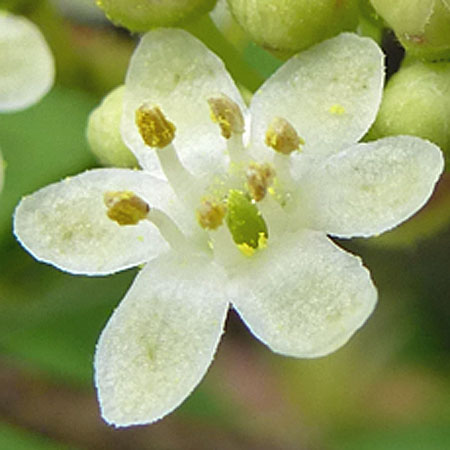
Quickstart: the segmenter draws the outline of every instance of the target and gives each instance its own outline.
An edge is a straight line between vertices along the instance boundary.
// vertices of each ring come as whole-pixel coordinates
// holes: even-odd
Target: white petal
[[[223,293],[218,287],[224,283],[224,278],[215,266],[211,265],[210,261],[189,259],[183,260],[176,255],[170,254],[150,262],[140,274],[104,329],[98,343],[95,359],[95,377],[102,414],[106,422],[119,426],[151,423],[168,414],[183,402],[204,376],[212,360],[223,330],[228,304]]]
[[[52,264],[61,269],[73,273],[95,275],[111,273],[137,265],[157,256],[168,248],[166,241],[162,238],[157,228],[147,220],[133,226],[121,226],[107,217],[102,195],[108,191],[132,191],[156,208],[167,209],[173,200],[172,193],[166,182],[157,179],[144,172],[122,169],[100,169],[90,171],[48,186],[23,199],[16,210],[14,220],[15,234],[23,246],[37,259]]]
[[[345,151],[331,157],[318,169],[310,173],[308,178],[300,187],[303,191],[303,210],[298,211],[300,215],[305,215],[309,226],[340,237],[369,236],[379,234],[394,227],[411,216],[427,202],[444,167],[444,161],[442,153],[436,145],[416,137],[406,136],[396,136],[354,146]]]
[[[266,131],[274,117],[282,117],[290,122],[306,143],[302,146],[304,154],[321,155],[336,153],[342,148],[358,141],[366,132],[375,118],[381,99],[384,76],[383,65],[383,54],[374,41],[347,32],[323,42],[293,57],[280,68],[258,91],[253,98],[251,105],[253,150],[259,152],[259,158],[269,157],[273,152],[264,143]]]
[[[36,102],[50,90],[54,80],[54,66],[53,57],[49,48],[38,28],[26,18],[0,12],[0,111],[13,111],[26,108]]]
[[[282,244],[271,246],[269,235],[268,248],[253,256],[248,268],[239,268],[234,282],[236,287],[233,302],[239,313],[250,329],[258,338],[276,352],[290,356],[311,358],[326,355],[340,348],[366,320],[374,309],[377,297],[376,290],[371,280],[368,270],[363,267],[359,258],[353,256],[336,246],[321,233],[306,231],[286,236]]]
[[[159,106],[163,113],[176,127],[176,135],[173,142],[184,166],[195,175],[201,177],[211,177],[215,171],[224,170],[228,161],[225,154],[226,142],[221,136],[219,125],[212,122],[207,99],[222,92],[234,100],[244,112],[245,107],[239,92],[221,60],[199,41],[185,31],[172,29],[158,29],[144,35],[131,60],[126,79],[126,86],[122,124],[122,135],[126,144],[133,150],[142,167],[156,174],[161,174],[155,150],[145,145],[135,125],[135,112],[144,102]]]

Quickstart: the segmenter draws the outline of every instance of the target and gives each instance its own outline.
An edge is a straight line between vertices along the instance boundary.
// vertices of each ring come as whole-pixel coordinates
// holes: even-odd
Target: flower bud
[[[124,86],[119,86],[108,94],[103,101],[91,114],[88,121],[87,132],[87,138],[92,151],[98,159],[100,163],[107,166],[126,167],[137,167],[137,162],[133,154],[123,142],[120,132],[120,125],[122,113]]]
[[[134,32],[143,32],[158,26],[170,26],[190,19],[205,13],[213,8],[217,0],[96,0],[97,5],[103,10],[108,18],[114,23],[125,27]]]
[[[409,54],[422,59],[433,60],[446,58],[450,58],[450,3],[446,0],[371,0],[371,2],[377,12],[387,23],[394,31],[396,35]]]
[[[430,63],[415,61],[408,64],[404,64],[401,68],[388,82],[377,118],[369,134],[369,138],[377,138],[394,135],[415,135],[431,141],[440,146],[444,153],[448,163],[450,161],[450,63]]]
[[[358,21],[358,0],[227,0],[232,12],[240,24],[256,43],[267,49],[280,53],[287,56],[337,34],[344,30],[352,30],[356,28]]]

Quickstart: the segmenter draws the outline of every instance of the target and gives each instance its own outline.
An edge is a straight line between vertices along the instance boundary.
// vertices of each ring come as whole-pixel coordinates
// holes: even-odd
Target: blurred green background
[[[444,176],[431,203],[408,223],[379,239],[342,241],[343,246],[361,256],[370,270],[380,293],[378,309],[348,345],[331,356],[316,360],[298,360],[278,356],[254,339],[232,311],[228,318],[227,329],[213,364],[203,382],[179,409],[155,425],[116,430],[101,422],[93,386],[92,359],[98,335],[135,276],[133,269],[107,278],[74,277],[37,262],[20,247],[11,233],[11,216],[19,198],[51,182],[98,165],[87,146],[85,131],[88,115],[108,90],[121,83],[136,39],[122,30],[114,29],[99,15],[78,7],[86,2],[73,2],[59,2],[33,9],[24,1],[24,11],[40,25],[55,53],[58,67],[58,82],[46,99],[24,112],[0,115],[0,147],[6,162],[5,185],[0,198],[0,449],[28,450],[63,449],[183,449],[442,450],[450,448],[450,213],[450,176]],[[243,53],[242,65],[231,63],[244,85],[253,89],[282,63],[250,42]],[[233,60],[233,51],[218,42],[210,44]]]

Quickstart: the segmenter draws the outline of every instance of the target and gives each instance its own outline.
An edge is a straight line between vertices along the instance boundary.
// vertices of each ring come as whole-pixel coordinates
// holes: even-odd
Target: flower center
[[[179,159],[173,143],[176,131],[175,126],[158,106],[146,103],[137,109],[135,115],[135,123],[144,143],[156,152],[163,170],[176,195],[190,210],[194,210],[198,226],[209,233],[214,233],[225,224],[235,245],[245,255],[250,256],[266,246],[269,235],[269,226],[271,221],[279,223],[285,219],[284,202],[279,201],[287,197],[279,189],[277,177],[283,176],[282,185],[289,181],[289,154],[300,149],[304,142],[290,123],[285,118],[275,117],[270,124],[265,135],[265,143],[276,152],[273,163],[257,163],[248,159],[242,140],[245,124],[244,117],[237,103],[224,94],[219,94],[206,99],[210,109],[211,120],[220,127],[221,135],[226,139],[230,162],[229,170],[205,190],[203,180],[198,180],[184,167]],[[105,192],[104,199],[108,217],[120,225],[136,225],[143,220],[149,221],[158,227],[164,238],[176,249],[186,246],[187,239],[175,223],[165,213],[150,206],[137,195],[129,191]],[[212,248],[210,240],[221,233],[202,238],[208,241],[204,248]],[[276,232],[280,227],[273,226],[272,232]]]

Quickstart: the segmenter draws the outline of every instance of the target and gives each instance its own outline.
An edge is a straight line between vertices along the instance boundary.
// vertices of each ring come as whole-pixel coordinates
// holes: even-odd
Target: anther
[[[263,164],[251,163],[248,168],[246,172],[247,184],[251,197],[257,202],[261,201],[266,195],[268,189],[271,185],[274,179],[275,175],[275,171],[270,164]]]
[[[147,104],[144,104],[135,111],[135,122],[138,128],[140,134],[146,145],[161,149],[169,145],[174,140],[176,128],[174,124],[167,119],[158,106],[151,106]]]
[[[197,208],[196,213],[197,220],[200,226],[207,230],[215,230],[220,227],[223,223],[224,218],[226,213],[226,206],[222,203],[215,200],[206,198],[207,199],[203,199],[201,205]]]
[[[305,144],[304,140],[298,135],[295,129],[286,119],[279,117],[275,117],[270,124],[266,132],[265,143],[276,151],[283,154],[288,155],[294,151],[300,149],[300,146]]]
[[[140,221],[146,219],[150,210],[149,205],[142,199],[131,191],[111,191],[104,194],[104,203],[107,208],[107,215],[111,220],[116,221],[120,226],[131,225],[135,225]]]
[[[224,94],[221,94],[217,96],[211,97],[207,100],[210,108],[210,114],[212,121],[220,126],[222,136],[227,139],[230,139],[233,134],[237,134],[241,135],[244,131],[245,122],[241,111],[237,103]]]

